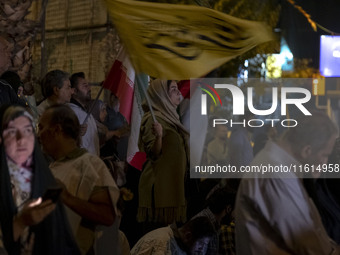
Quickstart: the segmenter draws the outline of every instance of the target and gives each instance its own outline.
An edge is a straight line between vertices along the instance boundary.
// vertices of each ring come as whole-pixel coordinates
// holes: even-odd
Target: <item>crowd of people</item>
[[[107,102],[91,99],[91,88],[83,72],[71,74],[60,70],[54,70],[47,73],[41,80],[43,100],[34,110],[25,102],[20,79],[11,73],[4,73],[0,80],[0,254],[134,254],[226,254],[230,255],[267,254],[340,254],[340,203],[337,179],[321,179],[317,172],[302,172],[274,173],[265,177],[257,173],[246,174],[242,179],[203,179],[196,182],[198,191],[195,202],[188,194],[190,175],[189,132],[182,123],[178,110],[182,97],[176,81],[156,79],[151,81],[147,91],[148,102],[142,105],[144,113],[140,126],[139,147],[147,156],[141,172],[126,163],[126,153],[129,134],[129,124],[119,112],[119,99],[111,93]],[[339,149],[338,128],[323,112],[313,112],[312,116],[305,116],[298,120],[299,125],[284,131],[279,137],[276,128],[264,127],[263,132],[253,135],[252,130],[242,127],[231,130],[226,126],[217,126],[211,138],[206,141],[205,158],[208,164],[232,164],[238,168],[247,165],[257,166],[268,165],[324,165],[328,162],[339,166]],[[109,160],[125,162],[118,173],[117,164],[109,164]]]

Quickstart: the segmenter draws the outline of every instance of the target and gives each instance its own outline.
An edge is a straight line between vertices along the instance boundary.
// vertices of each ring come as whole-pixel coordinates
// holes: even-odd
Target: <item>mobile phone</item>
[[[49,199],[52,200],[53,203],[56,203],[62,191],[62,188],[50,188],[48,189],[47,189],[42,197],[42,200],[45,201]]]

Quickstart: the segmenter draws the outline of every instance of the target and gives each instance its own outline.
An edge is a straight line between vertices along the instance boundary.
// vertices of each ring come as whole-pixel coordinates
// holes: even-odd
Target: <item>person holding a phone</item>
[[[55,203],[50,199],[43,201],[41,197],[47,188],[56,184],[55,180],[48,167],[36,141],[32,116],[23,108],[19,106],[3,106],[0,110],[0,134],[2,142],[0,146],[0,162],[1,166],[0,177],[0,222],[1,228],[0,239],[0,246],[10,254],[80,254],[69,228],[68,222],[61,205]]]

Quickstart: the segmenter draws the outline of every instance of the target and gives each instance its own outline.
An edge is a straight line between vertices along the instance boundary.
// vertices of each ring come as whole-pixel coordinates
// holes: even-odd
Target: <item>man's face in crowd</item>
[[[78,84],[76,89],[74,93],[76,94],[79,99],[85,102],[91,100],[91,88],[86,79],[82,78],[78,78]]]
[[[74,90],[71,87],[70,80],[68,79],[63,82],[63,86],[59,89],[58,90],[58,98],[60,102],[60,103],[64,104],[65,103],[69,103]]]

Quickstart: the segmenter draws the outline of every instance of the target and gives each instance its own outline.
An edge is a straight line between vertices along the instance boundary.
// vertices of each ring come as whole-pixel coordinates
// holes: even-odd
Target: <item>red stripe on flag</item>
[[[135,168],[141,171],[143,167],[143,165],[146,160],[146,153],[144,152],[136,152],[132,159],[130,161],[128,158],[128,163]]]
[[[195,93],[195,92],[197,88],[200,84],[201,79],[196,79],[194,80],[182,80],[177,83],[178,84],[178,88],[180,91],[184,99],[186,99],[184,98],[190,99],[190,90],[192,94]]]
[[[184,98],[190,98],[190,80],[182,80],[178,82],[178,89],[179,89],[181,93]]]
[[[104,82],[103,87],[111,91],[114,95],[118,97],[120,101],[120,112],[125,118],[130,125],[133,99],[134,84],[134,80],[131,80],[127,75],[127,69],[120,60],[115,60],[115,61],[110,71],[108,76]]]
[[[117,86],[120,82],[121,78],[123,75],[122,62],[116,59],[108,75],[103,84],[103,87],[109,90],[114,94],[117,95],[118,86]]]

